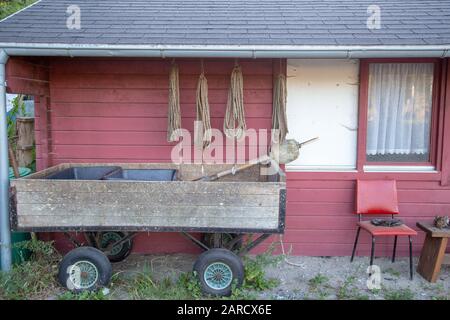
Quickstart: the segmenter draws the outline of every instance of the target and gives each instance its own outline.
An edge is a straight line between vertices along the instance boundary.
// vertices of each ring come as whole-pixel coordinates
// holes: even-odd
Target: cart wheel
[[[243,243],[242,239],[235,243],[232,248],[228,248],[228,243],[238,236],[239,236],[239,234],[231,233],[221,233],[222,237],[222,243],[221,248],[226,248],[234,252],[235,252],[239,251],[242,247],[242,243]],[[201,241],[205,244],[210,248],[215,248],[214,241],[214,234],[212,233],[204,233],[203,235],[202,233]]]
[[[112,267],[110,262],[104,253],[97,249],[92,247],[79,247],[72,250],[64,256],[59,266],[58,279],[61,284],[71,291],[78,292],[90,290],[94,290],[100,287],[107,286],[110,281],[112,273]]]
[[[124,238],[126,234],[122,232],[107,231],[109,232],[102,232],[99,237],[100,247],[99,249],[105,253],[111,262],[118,262],[122,261],[129,256],[131,252],[133,243],[131,239],[124,242],[111,248],[107,255],[105,251],[109,250],[108,246]]]
[[[210,249],[199,256],[194,265],[194,271],[197,272],[202,289],[204,293],[213,295],[224,296],[229,296],[232,291],[232,286],[235,282],[237,286],[241,286],[244,278],[244,267],[241,259],[231,251],[219,248]]]

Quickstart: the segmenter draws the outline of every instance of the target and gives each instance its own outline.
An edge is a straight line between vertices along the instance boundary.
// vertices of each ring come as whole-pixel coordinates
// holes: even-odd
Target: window
[[[432,117],[432,107],[434,63],[370,63],[369,68],[369,79],[368,102],[366,155],[368,162],[427,162],[430,158],[430,137]]]
[[[293,138],[300,142],[319,136],[319,140],[306,146],[300,150],[299,158],[285,167],[290,171],[347,171],[355,170],[356,164],[358,113],[358,91],[359,61],[342,59],[288,59],[287,64],[287,113],[289,132],[288,138]]]

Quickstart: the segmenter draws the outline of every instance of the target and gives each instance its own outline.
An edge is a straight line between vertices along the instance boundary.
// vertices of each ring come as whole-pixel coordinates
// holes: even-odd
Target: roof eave
[[[55,56],[78,57],[148,57],[171,58],[207,58],[211,57],[236,58],[346,58],[407,57],[432,57],[439,58],[450,57],[450,44],[446,45],[387,45],[365,46],[358,45],[348,46],[302,45],[279,45],[275,46],[263,45],[246,46],[242,45],[116,45],[94,44],[63,44],[31,43],[0,43],[0,47],[10,56]]]

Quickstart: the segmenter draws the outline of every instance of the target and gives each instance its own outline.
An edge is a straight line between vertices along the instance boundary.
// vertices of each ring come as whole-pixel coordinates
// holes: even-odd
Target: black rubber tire
[[[122,246],[121,250],[117,253],[113,255],[111,254],[107,254],[107,258],[112,262],[119,262],[125,260],[130,254],[132,250],[133,244],[133,243],[132,239],[128,240],[122,244]],[[100,243],[102,240],[102,238],[104,234],[112,232],[117,234],[122,238],[126,236],[126,234],[122,232],[113,231],[109,231],[107,232],[102,232],[102,234],[100,238]],[[104,252],[105,248],[97,248]]]
[[[201,237],[201,241],[207,246],[212,249],[213,247],[214,249],[213,233],[203,233]],[[224,246],[226,246],[227,242],[233,239],[238,236],[239,236],[239,234],[231,233],[223,233],[223,235],[225,242]],[[228,248],[233,252],[238,252],[242,248],[243,240],[241,238],[232,248]]]
[[[112,267],[110,262],[103,252],[93,247],[79,247],[72,250],[64,256],[59,265],[58,279],[61,285],[74,292],[88,291],[97,290],[98,288],[107,286],[110,282],[112,274]],[[80,288],[73,284],[73,283],[69,278],[69,270],[71,266],[80,261],[87,261],[94,265],[98,273],[97,281],[89,288]]]
[[[220,248],[214,248],[203,253],[199,256],[194,264],[194,270],[197,274],[203,293],[210,295],[221,296],[231,296],[233,284],[239,287],[242,285],[244,278],[244,266],[241,259],[235,254],[229,250]],[[226,264],[231,269],[233,276],[231,284],[227,287],[220,290],[212,288],[204,281],[204,273],[209,265],[215,262],[220,262]]]

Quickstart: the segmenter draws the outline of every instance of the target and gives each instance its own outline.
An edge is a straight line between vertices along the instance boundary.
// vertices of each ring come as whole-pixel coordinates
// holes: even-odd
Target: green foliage
[[[320,273],[317,274],[317,275],[312,278],[308,281],[309,287],[311,291],[316,291],[322,286],[328,284],[329,279],[327,276],[323,275]]]
[[[330,289],[329,280],[328,276],[323,275],[319,272],[317,275],[312,278],[308,281],[309,289],[310,292],[313,293],[316,299],[324,300],[325,299],[330,295],[330,291],[327,289]]]
[[[172,277],[167,277],[159,281],[153,278],[151,270],[145,265],[143,271],[138,273],[130,279],[119,278],[118,276],[113,276],[113,287],[120,282],[120,289],[124,288],[129,296],[134,299],[169,299],[173,300],[184,299],[200,299],[209,298],[203,296],[197,274],[194,272],[181,273],[175,281]],[[245,268],[245,277],[242,287],[238,288],[236,282],[233,283],[232,295],[222,299],[257,299],[256,292],[270,289],[277,285],[278,281],[274,279],[266,279],[265,269],[266,266],[280,262],[280,257],[272,256],[270,251],[254,257],[248,257],[244,258]]]
[[[387,268],[385,271],[385,273],[389,274],[395,277],[400,277],[401,273],[399,271],[392,268]]]
[[[25,104],[23,101],[23,95],[17,95],[12,101],[13,106],[7,116],[7,125],[8,139],[12,146],[13,150],[15,149],[16,145],[16,123],[15,119],[19,116],[23,116],[24,117],[28,116],[26,111]],[[36,147],[33,145],[32,154],[33,161],[28,167],[32,172],[36,172]]]
[[[338,287],[338,289],[336,295],[337,299],[342,300],[369,300],[369,296],[366,294],[361,293],[360,291],[355,285],[356,276],[348,276],[342,285]]]
[[[26,115],[25,105],[23,101],[23,97],[21,95],[17,95],[12,101],[13,108],[10,110],[7,116],[7,125],[8,139],[12,140],[15,136],[16,135],[16,131],[15,118],[20,115]]]
[[[70,291],[66,291],[63,295],[58,296],[58,300],[108,300],[107,296],[103,293],[103,290],[100,290],[96,291],[84,291],[80,293],[74,293]]]
[[[242,288],[246,290],[252,290],[261,291],[265,290],[270,289],[277,286],[279,282],[275,279],[267,279],[266,274],[265,267],[278,263],[279,257],[272,256],[269,254],[265,253],[251,258],[247,257],[244,258],[245,272],[245,276]]]
[[[123,284],[127,292],[131,298],[140,300],[147,299],[177,300],[188,299],[190,300],[202,298],[200,285],[196,276],[193,272],[183,273],[175,280],[169,277],[164,278],[160,281],[155,280],[152,275],[150,270],[146,267],[144,267],[144,271],[139,273],[131,279],[122,281]]]
[[[190,273],[185,273],[181,274],[178,280],[178,285],[186,289],[190,296],[196,299],[200,298],[202,295],[200,284],[196,272],[188,272]]]
[[[35,2],[37,0],[7,0],[9,1],[2,0],[4,1],[0,1],[0,19],[2,19],[10,15]]]
[[[15,265],[10,273],[0,273],[0,299],[36,299],[41,298],[56,288],[57,261],[59,260],[59,256],[50,242],[44,242],[36,240],[31,240],[16,244],[16,246],[22,248],[30,250],[32,254],[31,259],[19,265]]]

